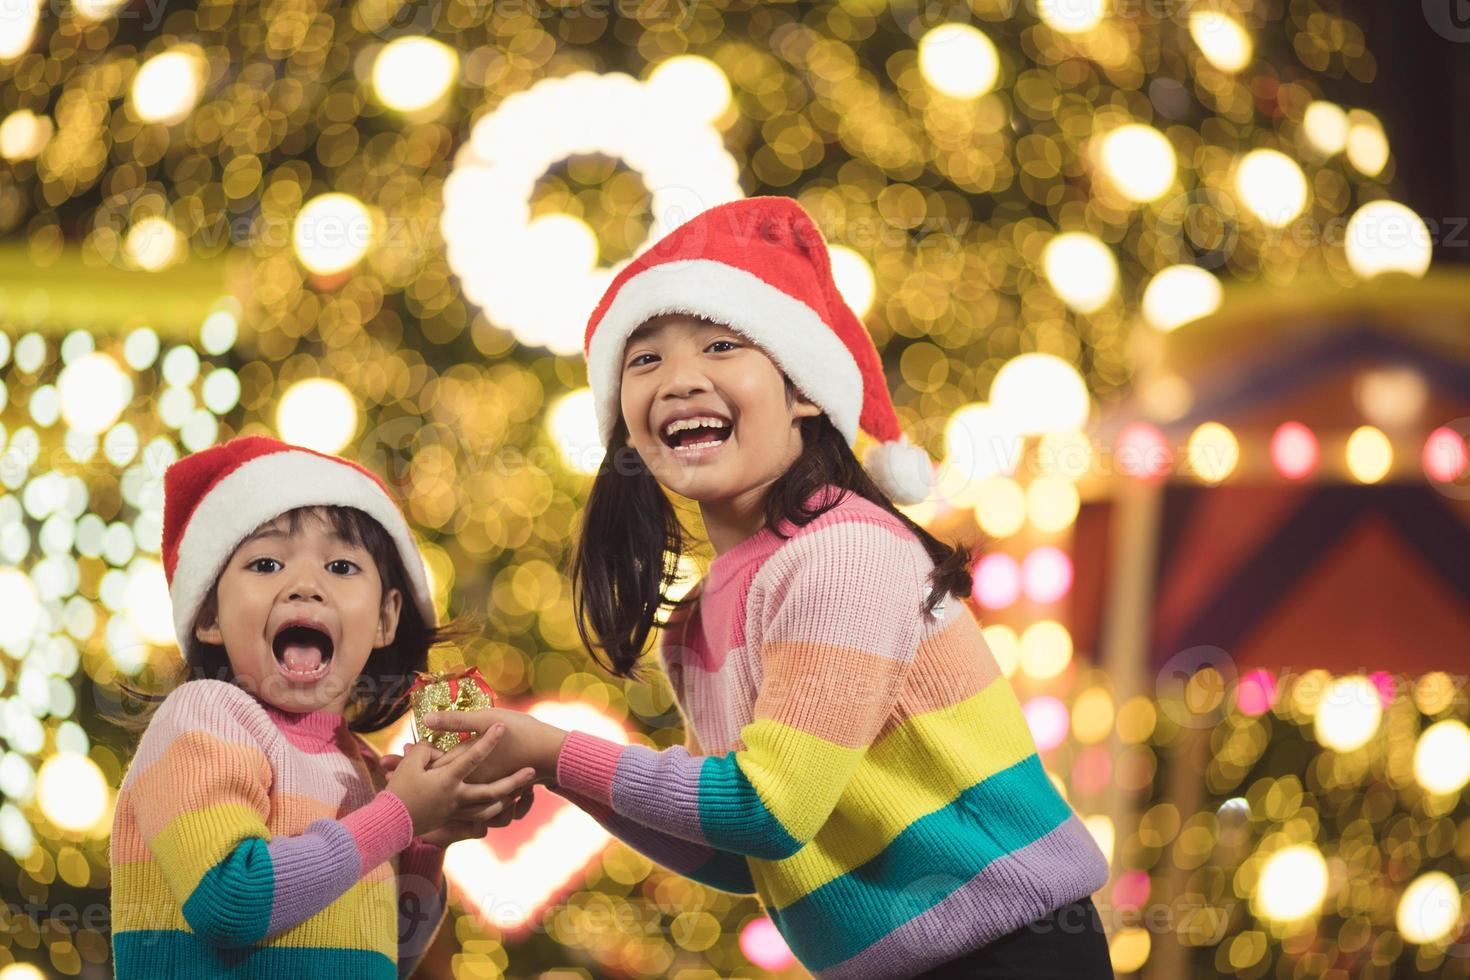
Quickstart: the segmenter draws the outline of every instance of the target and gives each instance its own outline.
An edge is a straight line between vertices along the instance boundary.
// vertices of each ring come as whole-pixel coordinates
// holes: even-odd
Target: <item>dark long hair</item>
[[[465,638],[475,632],[466,624],[450,622],[433,627],[428,624],[412,599],[407,571],[389,534],[374,518],[356,508],[326,505],[295,508],[274,520],[286,520],[289,533],[297,534],[303,520],[312,518],[324,521],[340,538],[369,552],[378,571],[384,596],[395,587],[404,596],[393,642],[373,650],[354,684],[346,713],[352,732],[371,732],[387,727],[405,714],[410,707],[405,694],[419,672],[427,670],[428,650],[440,643]],[[196,678],[235,681],[225,647],[200,641],[191,630],[181,671],[172,679],[171,687]],[[116,720],[128,727],[141,727],[166,695],[148,693],[129,686],[122,691],[146,707],[139,715]],[[200,606],[195,625],[215,623],[218,612],[218,578]]]
[[[683,603],[669,599],[687,534],[671,501],[634,449],[626,445],[627,427],[620,418],[609,441],[608,451],[592,484],[572,567],[573,606],[580,637],[594,659],[616,676],[633,676],[661,610],[673,610]],[[972,591],[970,547],[945,544],[903,514],[869,476],[845,440],[825,414],[800,419],[803,448],[795,462],[770,486],[765,502],[766,525],[780,532],[781,521],[802,527],[840,502],[834,498],[809,511],[804,505],[826,484],[842,488],[870,501],[894,515],[918,537],[934,564],[926,610],[932,611],[947,593],[968,599]]]

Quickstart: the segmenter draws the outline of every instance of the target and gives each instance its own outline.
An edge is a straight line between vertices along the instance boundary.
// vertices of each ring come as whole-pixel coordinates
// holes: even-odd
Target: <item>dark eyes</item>
[[[723,353],[739,349],[740,345],[733,341],[721,339],[712,342],[705,348],[706,352]],[[627,367],[632,368],[642,366],[657,358],[657,354],[645,353],[637,356],[629,361]]]
[[[336,574],[349,575],[355,570],[359,570],[359,566],[355,563],[345,559],[338,559],[328,563],[328,570],[334,570]],[[276,568],[267,569],[259,567],[266,564],[274,566],[282,566],[278,560],[266,557],[262,557],[252,561],[246,566],[247,570],[266,572],[280,570]]]

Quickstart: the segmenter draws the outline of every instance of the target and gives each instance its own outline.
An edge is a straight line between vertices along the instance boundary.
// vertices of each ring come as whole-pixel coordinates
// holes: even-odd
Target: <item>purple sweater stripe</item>
[[[700,775],[703,759],[693,759],[684,747],[675,747],[665,751],[656,751],[640,746],[628,746],[621,754],[612,788],[613,809],[637,818],[646,814],[649,822],[678,837],[701,844],[708,843],[700,823]]]
[[[275,882],[268,935],[273,935],[305,920],[328,906],[355,884],[361,878],[361,863],[351,835],[340,821],[328,819],[314,821],[300,836],[276,836],[267,845],[274,872]]]
[[[865,980],[869,978],[914,975],[952,960],[1015,929],[1015,921],[1032,922],[1091,893],[1097,881],[1102,858],[1084,824],[1075,815],[1039,839],[991,863],[955,891],[847,961],[821,971],[822,980]]]

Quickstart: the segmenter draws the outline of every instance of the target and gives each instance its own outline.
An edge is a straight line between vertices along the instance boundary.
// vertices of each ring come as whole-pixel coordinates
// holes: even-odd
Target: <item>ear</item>
[[[822,414],[822,409],[804,396],[798,393],[793,403],[793,418],[815,417]]]
[[[218,624],[216,615],[213,622],[207,625],[202,622],[196,622],[194,633],[197,640],[205,644],[220,646],[224,646],[222,631]]]
[[[374,648],[383,647],[392,643],[395,637],[402,607],[402,593],[397,588],[389,590],[383,598],[377,630],[374,642]]]

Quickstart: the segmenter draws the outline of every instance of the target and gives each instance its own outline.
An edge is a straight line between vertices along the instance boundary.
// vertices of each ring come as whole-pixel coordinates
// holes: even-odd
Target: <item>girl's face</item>
[[[634,332],[624,350],[620,407],[628,429],[628,442],[662,486],[701,503],[728,501],[776,481],[799,456],[802,446],[799,419],[820,414],[820,409],[789,391],[783,373],[763,350],[731,328],[678,313],[653,318]]]
[[[373,556],[364,548],[344,541],[321,516],[305,515],[293,533],[285,516],[263,525],[236,549],[217,582],[217,622],[195,626],[198,640],[224,647],[237,682],[265,702],[284,711],[302,713],[324,709],[342,714],[372,649],[393,642],[403,598],[396,588],[385,594]]]

